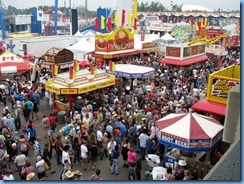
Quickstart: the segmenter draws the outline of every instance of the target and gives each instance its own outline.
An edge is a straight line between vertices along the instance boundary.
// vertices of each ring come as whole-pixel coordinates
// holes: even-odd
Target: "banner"
[[[99,20],[96,16],[95,23],[95,31],[97,32],[99,28]]]
[[[70,79],[76,79],[76,72],[73,68],[69,68],[69,73]]]
[[[105,17],[103,16],[101,16],[101,29],[105,29]]]
[[[57,75],[58,73],[58,69],[60,67],[54,64],[52,64],[52,75]]]
[[[97,75],[97,71],[95,67],[91,65],[90,68],[91,74],[93,75]]]
[[[78,71],[80,69],[78,61],[74,60],[73,63],[73,67],[75,71]]]
[[[119,15],[117,11],[116,10],[115,15],[114,22],[117,27],[119,24]]]
[[[128,28],[131,28],[132,22],[132,16],[133,16],[132,12],[129,12],[128,15]]]
[[[181,48],[177,47],[171,47],[167,46],[166,49],[166,56],[169,57],[176,57],[180,58],[181,52]]]
[[[124,10],[122,10],[122,14],[121,25],[122,29],[123,28],[125,23],[125,17],[126,11]]]
[[[111,18],[108,18],[107,25],[107,31],[110,32],[111,32],[112,28],[112,25]]]
[[[109,70],[112,71],[116,71],[115,64],[113,61],[109,61]]]

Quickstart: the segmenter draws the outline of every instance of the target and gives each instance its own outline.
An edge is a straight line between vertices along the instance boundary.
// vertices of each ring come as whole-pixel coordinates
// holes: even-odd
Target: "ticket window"
[[[64,103],[68,103],[68,95],[59,95],[57,94],[56,96],[56,100],[61,102]]]

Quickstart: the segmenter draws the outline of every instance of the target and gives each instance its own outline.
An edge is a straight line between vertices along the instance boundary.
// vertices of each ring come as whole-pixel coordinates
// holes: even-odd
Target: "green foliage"
[[[158,12],[167,11],[171,11],[171,6],[170,9],[167,9],[163,4],[163,3],[156,1],[152,1],[150,5],[147,1],[146,3],[142,2],[139,4],[138,2],[138,11],[141,12]],[[182,11],[181,8],[183,5],[184,4],[178,5],[179,4],[175,4],[172,6],[172,10],[175,11]]]

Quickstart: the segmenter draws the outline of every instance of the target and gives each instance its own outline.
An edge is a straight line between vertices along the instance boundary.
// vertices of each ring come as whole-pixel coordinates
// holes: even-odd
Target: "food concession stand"
[[[54,109],[58,111],[62,110],[67,112],[68,111],[72,108],[72,98],[78,96],[76,95],[82,94],[107,87],[108,87],[115,84],[115,77],[112,75],[107,74],[105,71],[98,69],[96,74],[91,74],[90,70],[86,69],[83,69],[76,72],[76,76],[74,79],[70,79],[70,72],[69,72],[58,74],[53,78],[48,80],[45,84],[45,89],[53,93],[52,97],[53,99],[54,105]]]
[[[44,56],[44,60],[41,64],[41,68],[44,68],[50,70],[52,69],[52,65],[54,64],[57,66],[58,66],[59,73],[60,73],[64,71],[69,69],[69,68],[73,66],[73,63],[72,63],[74,59],[73,53],[69,50],[68,49],[60,48],[52,47],[54,48],[48,49]]]

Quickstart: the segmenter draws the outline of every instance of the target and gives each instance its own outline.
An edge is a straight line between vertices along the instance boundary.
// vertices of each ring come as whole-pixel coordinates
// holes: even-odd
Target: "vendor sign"
[[[213,73],[209,75],[208,87],[207,100],[225,104],[227,104],[227,100],[229,91],[230,89],[236,86],[239,86],[240,76],[240,66],[238,65],[233,65],[231,66],[226,68],[219,71]]]
[[[176,57],[180,58],[181,52],[181,48],[179,47],[172,47],[168,46],[170,47],[166,47],[166,56],[172,57]]]
[[[210,140],[190,140],[190,146],[189,144],[190,148],[207,148],[211,146],[210,144]]]
[[[96,34],[95,37],[95,51],[101,51],[108,52],[124,50],[130,49],[134,49],[134,34],[132,34],[129,30],[124,28],[119,28],[121,29],[117,29],[111,33],[107,34]]]
[[[202,54],[206,53],[205,52],[205,47],[206,45],[204,44],[200,44],[202,45],[193,45],[195,46],[184,47],[183,53],[183,57],[188,57],[197,55]]]

